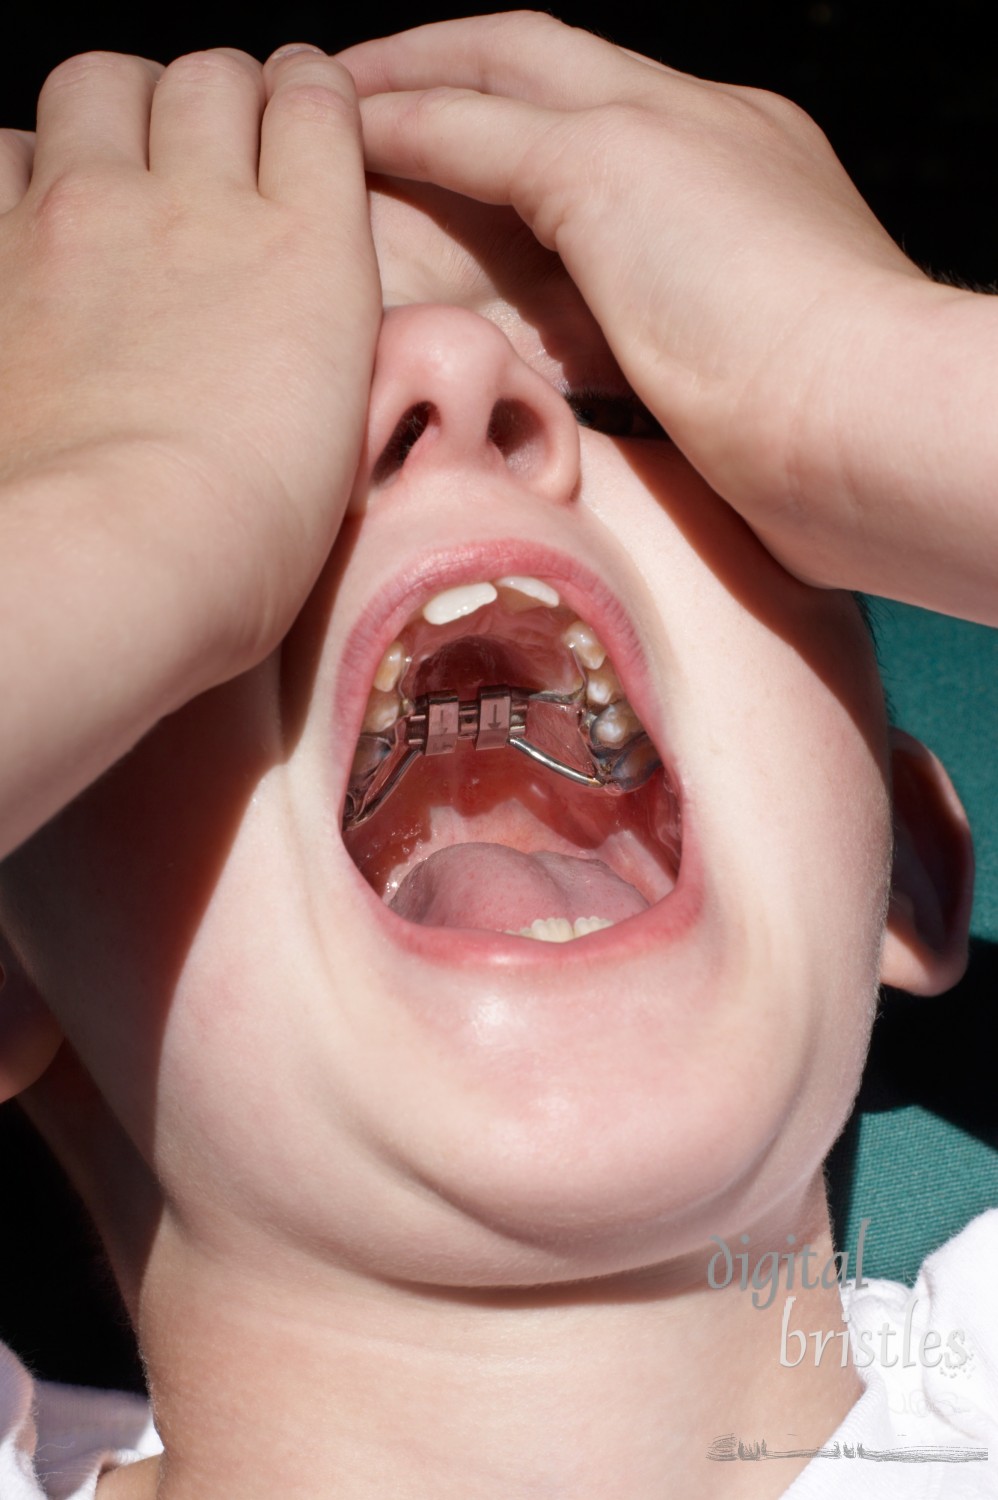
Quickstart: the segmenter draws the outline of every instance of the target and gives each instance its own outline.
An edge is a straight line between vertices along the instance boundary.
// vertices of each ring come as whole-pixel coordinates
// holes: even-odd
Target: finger
[[[255,187],[259,152],[260,120],[264,96],[261,64],[247,54],[234,49],[221,48],[187,54],[169,64],[159,81],[152,100],[149,134],[149,166],[157,176],[206,184],[220,180]]]
[[[515,97],[552,108],[566,108],[603,103],[619,97],[635,65],[618,48],[581,29],[569,27],[542,13],[515,12],[428,24],[394,36],[359,44],[336,55],[352,73],[361,97],[388,91],[425,89],[441,85]]]
[[[17,206],[23,198],[29,186],[34,150],[34,134],[30,132],[7,129],[0,131],[0,214]]]
[[[48,76],[39,97],[32,185],[44,187],[62,173],[80,168],[113,165],[147,166],[149,108],[154,87],[162,69],[160,64],[137,57],[95,52],[69,58]]]
[[[639,53],[631,49],[618,45],[617,49],[622,55],[655,71],[675,79],[687,79],[691,76],[683,73],[662,62]]]
[[[262,125],[259,177],[260,195],[349,223],[368,219],[359,110],[350,73],[325,54],[313,51],[281,52],[265,64],[265,80],[269,94]]]
[[[488,96],[468,90],[444,88],[421,92],[380,94],[361,101],[366,162],[369,170],[433,183],[482,202],[513,205],[531,225],[537,208],[534,199],[534,172],[524,169],[525,158],[535,146],[547,139],[565,116],[521,101]]]

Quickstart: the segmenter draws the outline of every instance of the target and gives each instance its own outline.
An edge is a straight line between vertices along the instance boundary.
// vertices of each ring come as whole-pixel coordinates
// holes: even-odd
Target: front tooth
[[[384,654],[374,678],[374,687],[384,693],[391,692],[397,685],[407,662],[407,654],[402,641],[394,641]]]
[[[612,926],[614,921],[598,916],[576,918],[574,923],[564,917],[553,917],[545,919],[537,919],[530,925],[517,930],[506,929],[507,934],[520,936],[542,941],[566,942]]]
[[[521,935],[528,936],[540,941],[557,942],[564,942],[573,939],[575,935],[572,924],[566,917],[551,917],[546,919],[536,919],[527,927],[521,929]]]
[[[421,610],[424,620],[433,625],[443,625],[473,613],[485,605],[492,603],[498,598],[496,587],[487,581],[459,586],[443,591],[428,601]]]
[[[574,923],[574,933],[576,937],[581,937],[615,925],[611,920],[597,916],[577,918]]]
[[[503,604],[509,612],[518,613],[541,606],[552,608],[558,607],[560,603],[560,596],[552,586],[534,577],[523,575],[510,575],[494,580],[496,587],[503,590]]]
[[[602,667],[607,653],[592,627],[581,620],[577,620],[562,633],[562,641],[568,646],[587,669],[592,670]]]
[[[612,666],[608,661],[597,670],[592,671],[587,675],[586,694],[588,703],[592,706],[602,708],[622,698],[622,688]]]
[[[590,738],[600,745],[615,747],[625,743],[641,730],[642,726],[629,702],[624,698],[609,704],[597,717],[590,728]]]
[[[362,732],[379,733],[392,727],[400,716],[401,708],[401,699],[397,692],[382,692],[374,689],[370,695],[362,725]]]

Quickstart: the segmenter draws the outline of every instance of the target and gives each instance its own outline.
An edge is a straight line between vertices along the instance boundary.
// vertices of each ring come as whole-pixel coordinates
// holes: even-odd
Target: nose
[[[416,305],[390,309],[385,313],[377,351],[364,452],[358,476],[357,499],[393,484],[403,474],[411,478],[441,466],[509,478],[547,502],[570,501],[578,484],[580,457],[578,427],[567,402],[548,381],[521,358],[500,328],[474,311],[450,306]]]

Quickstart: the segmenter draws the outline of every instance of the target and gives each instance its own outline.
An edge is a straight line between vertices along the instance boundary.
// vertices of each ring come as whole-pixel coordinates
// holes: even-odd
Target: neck
[[[698,1257],[696,1276],[657,1266],[629,1276],[526,1291],[404,1288],[274,1252],[251,1271],[204,1256],[164,1227],[153,1252],[143,1291],[142,1329],[157,1421],[166,1451],[158,1473],[157,1499],[270,1500],[275,1493],[335,1499],[462,1500],[507,1500],[510,1494],[570,1495],[577,1500],[627,1493],[629,1500],[721,1496],[757,1500],[781,1494],[806,1459],[759,1465],[710,1462],[707,1451],[725,1433],[775,1449],[815,1448],[826,1440],[861,1392],[855,1370],[840,1363],[841,1339],[831,1340],[819,1364],[809,1337],[806,1356],[794,1369],[780,1363],[787,1270],[768,1308],[753,1306],[752,1291],[739,1288],[740,1263],[724,1290],[707,1285],[707,1255]],[[843,1330],[837,1284],[820,1285],[832,1250],[824,1202],[793,1221],[799,1244],[812,1246],[807,1288],[796,1270],[789,1326],[807,1332]],[[749,1274],[768,1245],[751,1236]],[[785,1219],[778,1244],[785,1251]]]

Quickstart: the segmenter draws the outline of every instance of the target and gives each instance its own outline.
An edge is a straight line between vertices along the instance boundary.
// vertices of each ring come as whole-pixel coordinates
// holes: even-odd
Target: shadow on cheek
[[[274,660],[202,696],[160,723],[138,746],[0,866],[0,908],[42,994],[57,1015],[72,1046],[144,1156],[153,1159],[160,1051],[176,984],[254,792],[264,774],[280,760]]]

